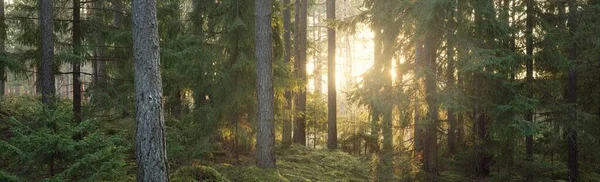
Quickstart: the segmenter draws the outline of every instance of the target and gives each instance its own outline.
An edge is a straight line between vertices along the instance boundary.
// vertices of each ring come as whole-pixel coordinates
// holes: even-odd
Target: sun
[[[363,74],[373,65],[374,59],[373,53],[374,45],[373,41],[374,35],[372,31],[365,25],[358,25],[356,34],[350,34],[342,32],[337,32],[336,49],[336,87],[338,91],[346,91],[350,86],[352,82],[356,82],[360,77]],[[310,92],[315,92],[315,83],[318,76],[314,76],[315,68],[314,58],[309,57],[307,65],[307,74],[311,76],[308,81],[307,87]],[[327,60],[320,60],[322,65],[321,78],[321,92],[326,95],[327,91]]]

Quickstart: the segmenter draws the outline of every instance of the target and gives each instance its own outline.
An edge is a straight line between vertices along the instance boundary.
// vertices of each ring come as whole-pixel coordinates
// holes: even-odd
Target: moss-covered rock
[[[231,182],[227,178],[223,177],[223,175],[214,169],[210,167],[206,166],[187,166],[181,168],[174,172],[171,176],[171,180],[175,182],[194,182],[198,181],[213,182]]]

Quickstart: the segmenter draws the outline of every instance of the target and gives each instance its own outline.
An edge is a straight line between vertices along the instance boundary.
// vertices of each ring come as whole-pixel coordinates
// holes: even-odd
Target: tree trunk
[[[54,52],[53,35],[53,6],[52,0],[40,0],[40,10],[39,17],[41,32],[41,58],[40,73],[38,83],[40,80],[42,98],[42,102],[48,107],[54,107],[55,87],[55,82],[53,70],[53,56]]]
[[[526,14],[527,18],[526,19],[526,29],[525,33],[526,39],[526,52],[527,56],[526,63],[526,80],[528,85],[531,89],[533,85],[533,44],[533,17],[534,9],[533,0],[526,0],[526,8],[527,6]],[[531,162],[533,161],[533,135],[529,134],[525,136],[526,146],[526,159]],[[533,109],[528,109],[525,113],[525,120],[529,122],[533,122]],[[533,175],[530,171],[526,176],[526,181],[533,181]],[[530,98],[532,95],[530,92],[529,94]]]
[[[454,40],[455,22],[454,18],[455,6],[450,6],[450,13],[447,21],[448,30],[446,39],[447,45],[446,49],[447,57],[447,71],[446,76],[447,86],[446,91],[452,92],[455,85],[455,70],[454,61],[455,63],[454,56]],[[448,131],[447,141],[449,154],[453,156],[456,152],[456,134],[457,130],[456,117],[454,109],[448,108],[447,110],[449,127],[447,133]],[[450,95],[454,95],[451,92]]]
[[[158,26],[156,10],[156,0],[132,0],[132,22],[133,26],[132,30],[133,40],[134,65],[135,71],[134,78],[136,106],[136,157],[138,168],[137,181],[168,181],[167,156],[166,152],[165,129],[165,123],[162,103],[163,99],[162,90],[162,83],[160,71],[159,39],[157,26]]]
[[[335,79],[336,71],[336,33],[334,28],[330,27],[328,29],[328,149],[336,149],[338,144],[337,139],[336,102],[336,77]],[[335,20],[335,0],[327,0],[326,4],[327,12],[327,19],[331,21],[331,20]]]
[[[424,82],[425,84],[425,95],[428,108],[427,115],[427,122],[425,130],[424,151],[424,165],[428,175],[428,181],[438,181],[437,160],[437,129],[438,111],[437,102],[435,98],[436,92],[436,56],[437,48],[436,37],[431,34],[426,36],[424,47],[425,56],[423,62],[425,66],[426,70]]]
[[[97,48],[94,49],[95,59],[93,63],[94,75],[93,81],[95,87],[100,88],[104,88],[106,81],[106,57],[105,53],[106,49],[105,47],[104,38],[101,34],[96,37],[97,44]],[[101,9],[104,9],[102,1],[98,0],[92,2],[93,9],[91,10],[95,19],[98,21],[102,21]],[[114,0],[118,2],[113,2],[113,10],[115,11],[115,15],[114,20],[115,26],[119,26],[120,22],[120,14],[118,13],[120,10],[120,6],[116,4],[120,4],[120,1]]]
[[[297,44],[295,64],[298,78],[305,82],[307,81],[306,70],[306,61],[307,31],[307,14],[308,4],[307,0],[298,0],[297,5],[297,31],[296,38]],[[294,143],[306,146],[306,119],[305,115],[306,109],[306,84],[303,84],[300,91],[297,94],[296,107],[296,111],[295,124],[293,136]]]
[[[575,128],[577,121],[577,115],[576,111],[577,107],[577,72],[575,67],[576,61],[578,58],[577,46],[575,38],[575,34],[578,30],[577,8],[577,4],[576,0],[569,0],[568,3],[569,7],[569,11],[568,22],[569,33],[572,39],[568,49],[568,59],[572,62],[572,66],[569,69],[568,74],[567,99],[567,103],[570,104],[568,114],[568,120],[572,122],[567,124],[566,132],[568,153],[567,164],[568,169],[567,176],[567,181],[575,182],[578,181],[578,146],[577,141],[578,137],[577,131]]]
[[[82,95],[80,76],[80,60],[76,60],[76,61],[72,63],[73,75],[72,74],[73,94],[73,107],[72,109],[74,117],[74,121],[79,124],[82,120],[82,98],[81,93]],[[79,0],[73,0],[73,23],[72,34],[73,50],[73,54],[77,56],[81,56],[81,32],[80,5],[81,5]],[[81,136],[76,136],[80,139]]]
[[[5,46],[5,42],[7,37],[7,28],[5,22],[5,8],[4,1],[0,2],[0,53],[4,53],[6,50]],[[7,77],[6,69],[4,64],[0,62],[0,97],[1,99],[4,95],[5,91],[5,85]]]
[[[274,145],[275,141],[274,136],[274,122],[273,105],[274,99],[273,80],[272,59],[273,61],[272,50],[272,44],[271,9],[272,5],[270,0],[255,0],[255,20],[256,30],[255,34],[256,44],[257,87],[258,105],[259,109],[258,114],[258,126],[256,146],[256,152],[257,164],[259,168],[275,168],[275,158]]]
[[[378,138],[379,140],[379,114],[376,110],[372,104],[370,109],[371,111],[371,126],[370,141],[368,141],[369,150],[371,150],[368,152],[374,153],[378,153],[379,151]]]
[[[284,94],[286,104],[285,109],[285,114],[283,122],[282,145],[285,146],[290,146],[292,142],[292,101],[292,94],[290,90],[286,90]],[[284,35],[284,40],[285,44],[284,51],[285,51],[284,56],[284,61],[287,65],[291,60],[291,24],[290,9],[289,4],[290,6],[290,0],[282,0],[285,7],[283,11]]]
[[[413,142],[414,140],[413,148],[415,156],[419,162],[423,163],[424,136],[424,132],[421,123],[421,116],[419,103],[417,95],[413,95],[414,99],[414,119],[413,117],[414,122],[413,129],[414,129],[413,134]],[[421,41],[415,41],[415,69],[415,75],[420,71],[422,65],[420,65],[424,58],[423,45]],[[415,77],[415,83],[420,86],[420,78]]]

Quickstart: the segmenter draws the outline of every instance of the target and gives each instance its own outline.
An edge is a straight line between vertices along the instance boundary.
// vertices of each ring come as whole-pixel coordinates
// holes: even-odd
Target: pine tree
[[[327,145],[329,149],[336,149],[338,144],[337,139],[337,123],[336,119],[337,115],[336,102],[336,80],[335,76],[336,72],[336,63],[335,59],[336,53],[336,33],[334,28],[329,27],[327,31],[328,31],[328,81],[328,145]],[[335,19],[335,0],[327,0],[326,3],[327,15],[327,19],[331,21]]]
[[[53,4],[51,0],[40,0],[39,22],[41,30],[41,62],[39,78],[41,78],[41,84],[42,101],[46,106],[51,107],[54,105],[55,89],[55,82],[53,70],[53,56],[54,52],[53,33]]]
[[[292,141],[292,123],[293,119],[292,112],[292,93],[289,89],[284,92],[285,102],[285,109],[286,113],[285,113],[283,122],[282,139],[282,143],[285,147],[291,145]],[[291,7],[290,0],[283,0],[284,9],[283,12],[284,34],[284,63],[289,64],[291,61],[292,50],[291,39],[291,15],[290,11]]]
[[[274,96],[273,85],[273,75],[272,62],[273,58],[272,53],[272,44],[271,9],[272,5],[270,0],[255,0],[255,19],[256,29],[255,33],[256,55],[257,89],[258,103],[258,127],[256,143],[257,152],[256,153],[258,167],[263,168],[275,168],[275,153],[274,148],[275,142],[274,133],[273,94]]]
[[[148,1],[138,0],[133,0],[132,5],[133,38],[135,73],[135,88],[136,110],[136,159],[138,167],[137,181],[168,181],[168,176],[165,134],[165,124],[162,103],[163,98],[162,93],[162,84],[160,70],[160,60],[156,2],[155,0]]]
[[[296,75],[302,82],[300,90],[295,96],[295,105],[296,113],[294,123],[293,142],[302,145],[306,145],[306,84],[307,80],[306,69],[307,41],[307,20],[308,0],[297,0],[296,5],[296,37],[295,41],[296,45],[295,63]]]

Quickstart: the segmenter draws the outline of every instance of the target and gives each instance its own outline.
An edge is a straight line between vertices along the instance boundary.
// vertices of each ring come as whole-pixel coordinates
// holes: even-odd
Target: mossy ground
[[[313,150],[300,146],[293,146],[285,149],[281,148],[277,150],[277,170],[270,170],[260,169],[253,165],[238,166],[222,164],[218,165],[211,165],[213,168],[204,166],[194,168],[184,167],[174,173],[172,177],[173,181],[190,181],[177,179],[200,179],[199,176],[203,176],[202,181],[223,181],[264,182],[288,182],[323,181],[370,181],[370,166],[368,160],[363,160],[340,151],[318,150]],[[210,174],[203,175],[199,173],[200,169]],[[214,176],[219,178],[205,178],[209,176]],[[185,172],[180,172],[180,170],[185,170]]]

